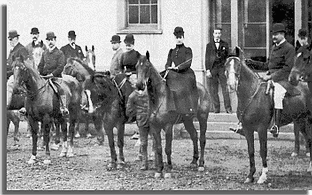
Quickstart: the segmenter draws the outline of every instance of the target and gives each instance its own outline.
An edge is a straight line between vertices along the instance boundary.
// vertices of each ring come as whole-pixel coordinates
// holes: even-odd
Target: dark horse
[[[162,154],[161,133],[161,129],[164,129],[166,133],[166,146],[165,151],[167,155],[167,160],[168,166],[166,172],[165,177],[170,177],[172,166],[171,158],[172,148],[172,126],[177,123],[183,123],[193,142],[193,159],[191,163],[191,166],[197,167],[197,161],[199,157],[198,146],[198,137],[197,132],[194,126],[192,117],[184,114],[182,115],[174,111],[168,111],[168,106],[167,102],[169,101],[170,93],[169,89],[164,80],[149,60],[149,53],[147,52],[146,56],[141,56],[137,64],[138,80],[137,82],[143,82],[147,88],[150,101],[151,114],[149,119],[151,132],[155,138],[156,144],[156,167],[157,171],[155,175],[156,178],[161,176],[164,166]],[[197,83],[197,87],[199,96],[197,114],[197,118],[200,125],[200,145],[201,151],[198,170],[203,172],[204,168],[204,152],[206,141],[206,137],[207,121],[209,113],[209,98],[207,90],[199,83]]]
[[[41,122],[43,130],[46,153],[46,157],[44,161],[45,164],[51,164],[49,145],[49,133],[53,119],[62,126],[63,138],[63,147],[60,156],[65,156],[69,157],[73,156],[73,147],[74,125],[77,118],[77,111],[79,108],[80,99],[79,84],[77,80],[71,76],[65,75],[61,78],[55,78],[56,80],[65,92],[66,96],[66,104],[68,105],[69,113],[69,123],[70,141],[68,145],[67,140],[67,125],[66,121],[60,112],[60,104],[59,99],[54,91],[53,87],[50,85],[50,81],[43,78],[39,75],[38,71],[33,68],[33,61],[28,59],[24,61],[21,57],[14,60],[13,64],[14,74],[14,88],[18,86],[24,85],[26,89],[26,93],[25,106],[29,122],[31,127],[32,139],[32,155],[28,163],[31,164],[35,163],[37,154],[38,122]]]
[[[261,79],[250,69],[246,66],[243,51],[237,47],[236,50],[238,57],[229,57],[225,64],[227,83],[230,88],[237,91],[238,101],[237,116],[242,125],[243,130],[248,146],[248,151],[250,163],[250,171],[245,183],[250,183],[254,181],[253,175],[256,172],[254,154],[254,132],[257,131],[258,133],[260,145],[260,155],[262,159],[262,166],[263,164],[262,174],[257,183],[264,183],[267,179],[268,168],[267,163],[267,130],[270,124],[273,114],[273,101],[271,95],[266,95],[267,86],[267,82],[265,82]],[[283,102],[284,106],[282,113],[282,117],[281,121],[283,126],[292,122],[294,123],[294,128],[298,128],[308,142],[311,154],[312,150],[311,146],[312,137],[310,128],[306,128],[306,119],[310,114],[307,108],[308,101],[311,104],[311,96],[306,85],[299,84],[297,88],[302,94],[292,97],[285,97]],[[312,157],[310,157],[310,164],[307,172],[312,172]]]

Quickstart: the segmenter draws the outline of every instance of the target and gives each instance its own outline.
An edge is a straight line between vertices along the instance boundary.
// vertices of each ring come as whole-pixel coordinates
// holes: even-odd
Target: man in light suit
[[[111,77],[115,77],[118,74],[122,73],[122,69],[120,63],[121,65],[121,56],[123,52],[122,48],[120,46],[121,41],[120,40],[120,36],[118,35],[113,35],[111,40],[112,48],[115,52],[112,58],[112,59],[110,67],[110,73]]]
[[[205,61],[206,75],[208,78],[208,85],[213,103],[214,107],[214,113],[220,113],[220,103],[218,93],[218,84],[220,83],[224,100],[224,104],[226,113],[232,113],[231,103],[230,100],[229,93],[226,86],[226,78],[224,73],[225,71],[224,64],[229,52],[229,48],[228,43],[220,39],[221,37],[221,28],[215,28],[213,34],[214,38],[212,42],[208,43],[206,47],[206,56]]]

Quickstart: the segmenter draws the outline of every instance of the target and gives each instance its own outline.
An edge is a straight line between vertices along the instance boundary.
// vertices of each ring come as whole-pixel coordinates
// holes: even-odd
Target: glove
[[[166,69],[171,70],[177,71],[178,69],[178,67],[169,67]]]
[[[42,76],[40,77],[48,79],[54,77],[52,73],[49,74],[45,76]]]

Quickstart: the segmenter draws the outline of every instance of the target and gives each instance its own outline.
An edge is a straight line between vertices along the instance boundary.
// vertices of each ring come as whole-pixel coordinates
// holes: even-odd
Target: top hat
[[[178,37],[180,36],[184,36],[184,33],[183,28],[178,26],[178,28],[177,26],[174,30],[174,33],[173,34]]]
[[[39,32],[38,28],[34,27],[33,29],[32,27],[30,34],[39,34]]]
[[[134,44],[134,39],[135,41],[133,34],[127,34],[124,40],[125,44]]]
[[[12,30],[8,32],[10,33],[9,34],[8,38],[14,38],[20,36],[17,32],[16,30]]]
[[[120,43],[121,41],[120,40],[120,36],[118,35],[113,35],[110,42],[113,43]]]
[[[300,29],[298,33],[298,36],[301,37],[307,37],[308,35],[308,31],[305,29]]]
[[[56,37],[54,33],[55,32],[48,32],[47,35],[46,40],[50,40],[54,38],[56,38]]]
[[[285,25],[281,23],[275,23],[272,28],[272,32],[273,34],[278,32],[282,32],[286,33]]]
[[[69,31],[68,34],[68,38],[75,38],[76,36],[75,31],[71,30],[73,31]]]

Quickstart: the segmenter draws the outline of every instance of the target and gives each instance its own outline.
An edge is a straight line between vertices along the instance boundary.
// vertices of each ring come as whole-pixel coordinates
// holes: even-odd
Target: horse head
[[[24,63],[24,59],[22,55],[18,56],[20,57],[14,57],[13,55],[12,61],[13,59],[12,68],[13,66],[14,83],[13,88],[16,89],[17,87],[22,85],[22,82],[28,79],[27,74],[28,70]]]
[[[95,64],[96,60],[96,56],[94,51],[95,49],[93,44],[91,49],[88,49],[87,45],[86,47],[85,45],[86,55],[86,59],[85,61],[87,65],[95,71],[96,71],[96,67]]]
[[[309,51],[309,48],[305,47],[301,47],[297,52],[297,55],[295,56],[294,63],[293,67],[289,76],[288,79],[291,84],[295,86],[298,85],[299,82],[301,78],[306,76],[307,74],[311,74],[312,70],[312,51]]]
[[[63,70],[63,74],[70,75],[74,77],[80,82],[81,82],[85,81],[87,77],[89,77],[94,74],[94,71],[80,60],[81,59],[75,58],[68,58],[66,65],[65,65]]]
[[[241,62],[244,62],[244,54],[241,48],[237,46],[235,49],[235,55],[227,58],[224,67],[225,65],[225,75],[227,79],[227,84],[231,93],[231,91],[236,91],[237,89],[238,82],[240,77],[241,67]]]
[[[92,75],[90,78],[85,81],[84,89],[85,95],[86,93],[88,103],[87,107],[88,113],[92,114],[93,113],[100,107],[106,107],[110,105],[112,101],[116,99],[118,97],[118,93],[117,89],[112,82],[110,78],[111,77],[105,76],[106,75],[95,73],[97,74]]]
[[[155,69],[150,61],[150,56],[148,50],[146,53],[146,56],[142,55],[140,56],[138,61],[136,65],[137,72],[138,78],[137,82],[142,84],[145,85],[148,81],[151,75],[151,71],[154,69]]]

